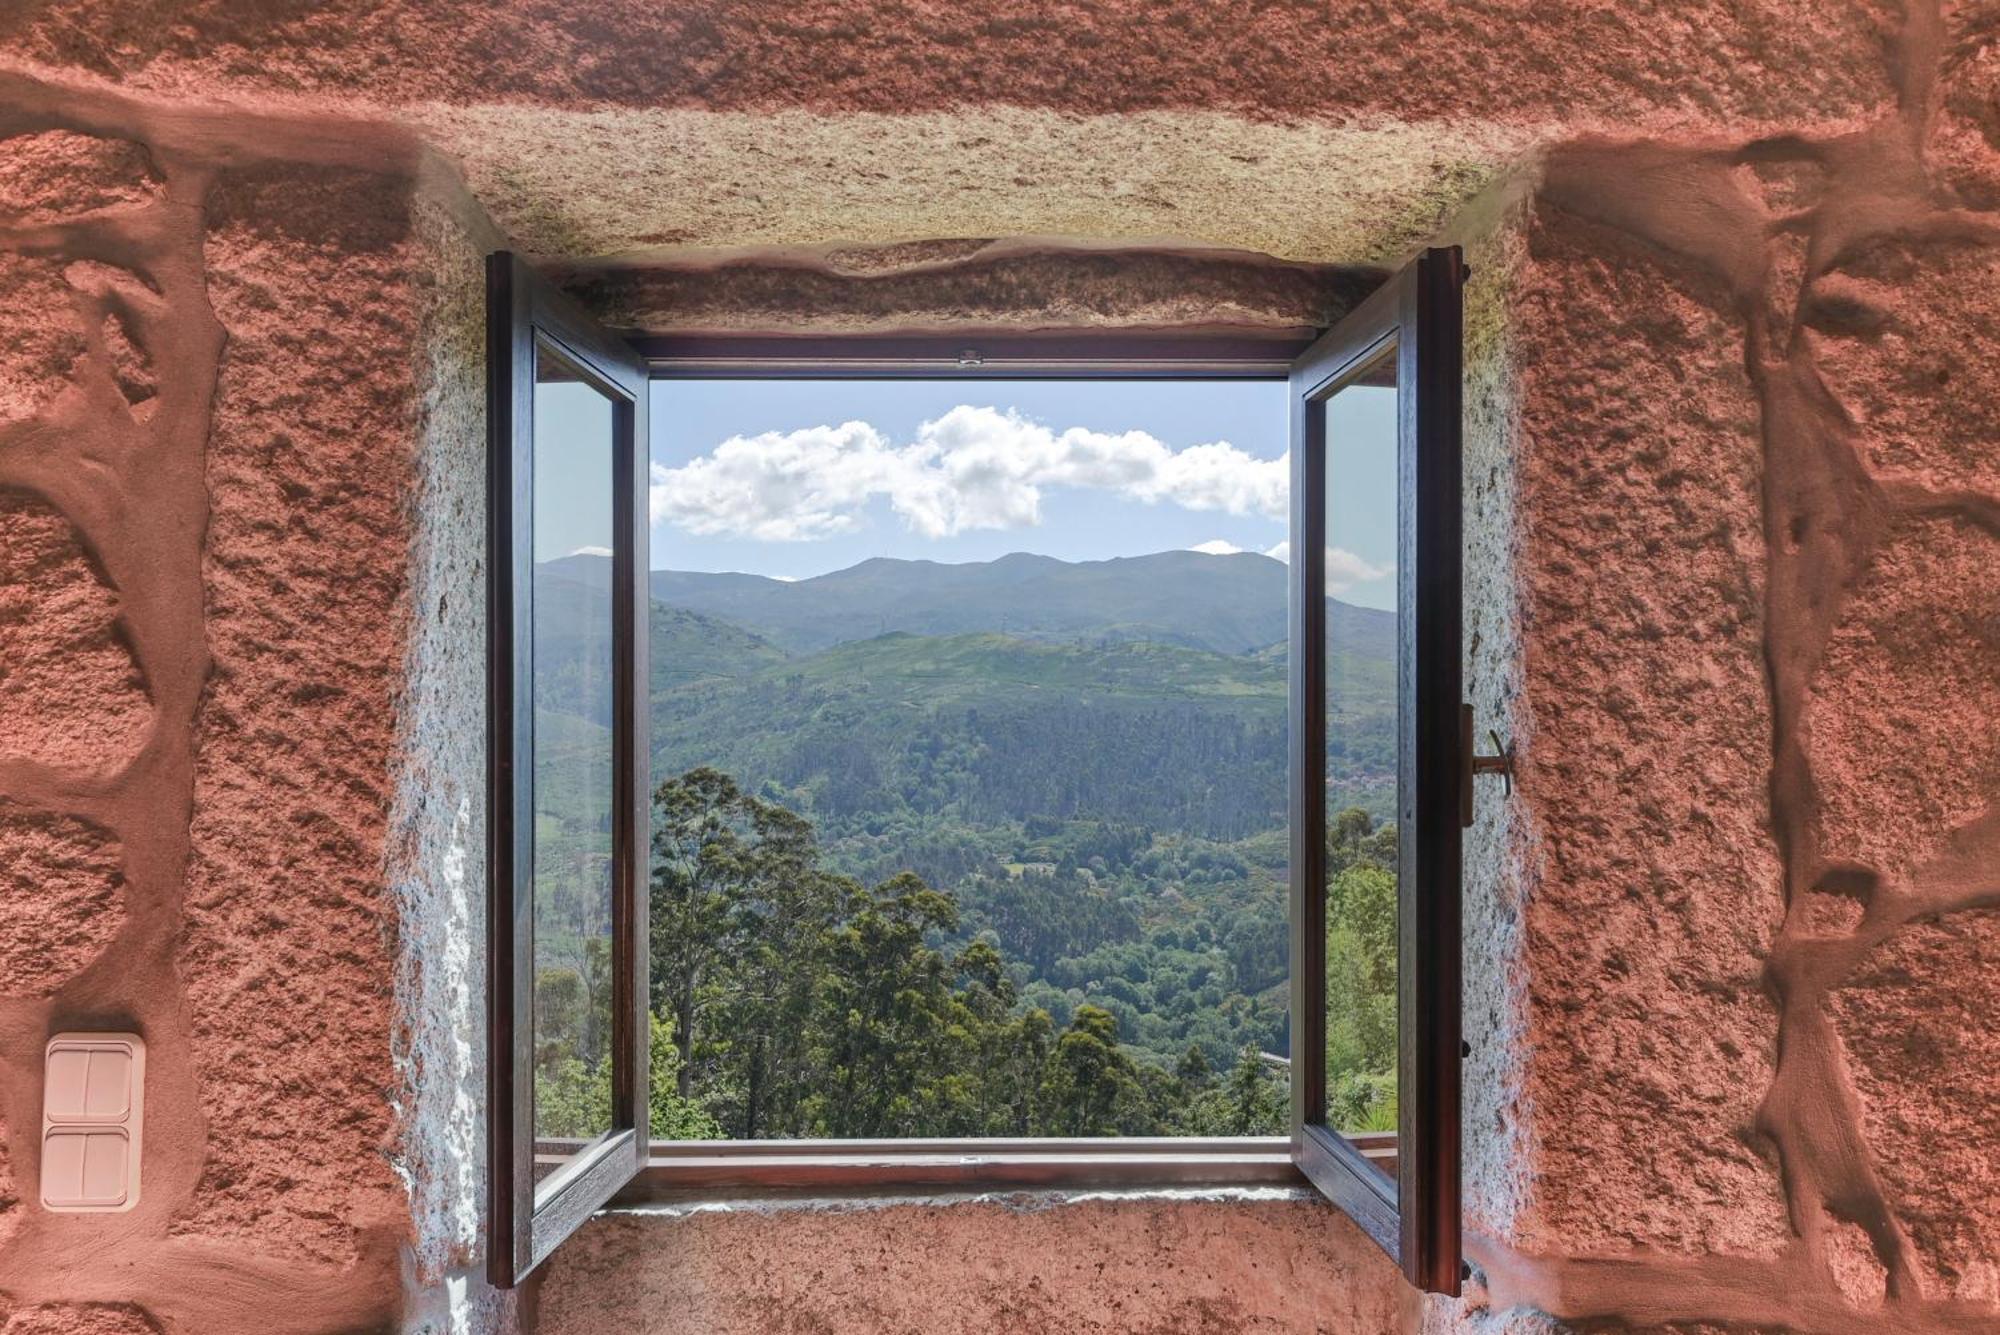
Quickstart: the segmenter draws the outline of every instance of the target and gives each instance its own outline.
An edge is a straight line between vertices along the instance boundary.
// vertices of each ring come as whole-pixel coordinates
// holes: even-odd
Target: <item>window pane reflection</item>
[[[1398,490],[1396,351],[1391,347],[1325,402],[1326,739],[1327,867],[1326,899],[1326,1125],[1360,1139],[1373,1162],[1388,1169],[1398,1117],[1398,853],[1396,811],[1398,788],[1398,602],[1396,574]]]
[[[577,554],[608,554],[614,544],[614,413],[611,399],[576,376],[561,358],[537,346],[533,425],[533,833],[534,1117],[538,1200],[546,1196],[565,1163],[612,1127],[613,689],[613,610],[607,583],[579,573],[608,563],[565,561]]]

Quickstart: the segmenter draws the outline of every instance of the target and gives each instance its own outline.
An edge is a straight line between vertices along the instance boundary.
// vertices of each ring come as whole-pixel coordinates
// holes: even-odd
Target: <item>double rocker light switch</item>
[[[46,1210],[61,1212],[113,1212],[133,1209],[139,1198],[145,1052],[144,1040],[133,1034],[64,1033],[53,1036],[46,1047],[41,1167],[41,1203]]]

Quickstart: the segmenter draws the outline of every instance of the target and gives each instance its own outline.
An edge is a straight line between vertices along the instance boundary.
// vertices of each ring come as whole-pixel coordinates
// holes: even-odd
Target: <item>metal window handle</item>
[[[1482,755],[1477,753],[1473,739],[1474,727],[1473,707],[1467,703],[1461,705],[1460,733],[1461,753],[1464,759],[1461,787],[1461,824],[1468,827],[1472,824],[1474,812],[1474,778],[1482,774],[1498,774],[1503,780],[1503,795],[1511,798],[1514,776],[1515,758],[1512,746],[1502,740],[1496,730],[1488,729],[1488,736],[1494,746],[1494,754]]]

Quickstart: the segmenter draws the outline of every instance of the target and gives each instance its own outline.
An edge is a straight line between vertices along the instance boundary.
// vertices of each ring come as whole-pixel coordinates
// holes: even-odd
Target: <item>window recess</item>
[[[1458,1290],[1459,822],[1468,776],[1459,673],[1459,262],[1456,250],[1427,252],[1328,334],[1016,333],[843,337],[704,336],[622,340],[597,327],[511,256],[496,256],[490,269],[493,463],[493,1280],[514,1283],[603,1203],[844,1192],[1092,1187],[1312,1185],[1356,1219],[1424,1289]],[[1270,947],[1281,970],[1289,931],[1289,1063],[1282,1036],[1262,1053],[1291,1091],[1291,1135],[892,1139],[649,1139],[648,1053],[674,1071],[705,1049],[652,1012],[678,1009],[662,987],[677,900],[647,916],[662,829],[647,759],[661,724],[648,721],[648,377],[668,423],[674,381],[1174,380],[1270,382],[1275,424],[1290,399],[1290,516],[1280,493],[1274,517],[1291,553],[1326,553],[1273,574],[1275,624],[1245,671],[1273,677],[1272,896],[1291,900]],[[1394,609],[1361,616],[1328,599],[1331,583],[1385,563],[1343,548],[1345,524],[1384,524],[1394,552]],[[536,1093],[564,1063],[610,1071],[611,1106],[563,1106],[559,1125],[538,1126]],[[545,582],[544,557],[609,552],[608,594]],[[1009,863],[1013,877],[1047,876],[1056,864],[1025,848]],[[689,1088],[655,1090],[684,1136]],[[566,646],[561,674],[538,673],[537,642]],[[566,819],[538,804],[537,783],[565,794]],[[604,720],[597,731],[555,725],[580,713]],[[554,438],[593,443],[554,457]],[[1343,707],[1366,694],[1376,712]]]

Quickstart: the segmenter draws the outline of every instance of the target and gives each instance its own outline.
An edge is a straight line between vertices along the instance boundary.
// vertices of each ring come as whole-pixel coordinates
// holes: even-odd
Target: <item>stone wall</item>
[[[1957,1332],[2000,1322],[1993,1223],[2000,1086],[1983,1060],[2000,915],[2000,641],[1994,633],[2000,454],[1984,421],[1992,395],[1991,191],[1993,105],[1981,59],[1995,35],[1977,10],[1942,18],[1916,6],[1888,47],[1898,103],[1867,124],[1742,139],[1581,141],[1551,152],[1514,291],[1521,420],[1518,459],[1525,814],[1534,831],[1524,911],[1529,1032],[1520,1055],[1531,1186],[1508,1234],[1474,1246],[1491,1282],[1479,1328],[1531,1309],[1646,1328]]]
[[[1418,1305],[1347,1225],[1308,1202],[1182,1200],[607,1217],[556,1257],[540,1306],[553,1328],[876,1329],[1633,1329],[1864,1335],[1985,1330],[2000,1322],[2000,1089],[1991,1019],[2000,985],[1999,363],[2000,19],[1990,4],[1803,0],[1767,5],[1161,5],[701,6],[340,3],[311,7],[37,0],[0,19],[0,793],[0,1331],[505,1329],[513,1314],[478,1283],[482,1069],[478,254],[500,239],[567,260],[570,284],[612,317],[655,326],[1013,323],[1289,323],[1337,316],[1366,275],[1442,230],[1470,247],[1467,405],[1471,690],[1521,749],[1520,800],[1485,812],[1468,845],[1468,1205],[1477,1275],[1463,1302]],[[145,1200],[131,1215],[48,1217],[34,1206],[41,1042],[57,1027],[139,1027],[153,1065]],[[456,169],[502,226],[490,231],[451,181]]]
[[[477,1087],[477,1052],[450,1063],[396,1004],[402,990],[476,989],[415,926],[446,934],[462,954],[479,930],[471,891],[437,884],[451,861],[430,845],[478,805],[481,437],[476,275],[479,253],[407,134],[358,124],[333,143],[305,123],[177,116],[114,96],[17,85],[0,121],[1,250],[9,267],[5,424],[0,424],[0,570],[8,726],[0,737],[0,901],[10,922],[0,1019],[7,1176],[0,1178],[0,1318],[9,1332],[377,1329],[400,1319],[404,1268],[433,1281],[478,1259],[470,1223],[412,1215],[410,1186],[477,1165],[476,1104],[448,1134],[437,1101]],[[36,1206],[41,1046],[51,1031],[133,1029],[148,1040],[147,1139],[139,1207],[124,1215],[49,1215]],[[427,780],[428,808],[405,777],[444,746],[452,711],[470,793]],[[446,706],[428,702],[439,634],[450,636],[459,675]]]

